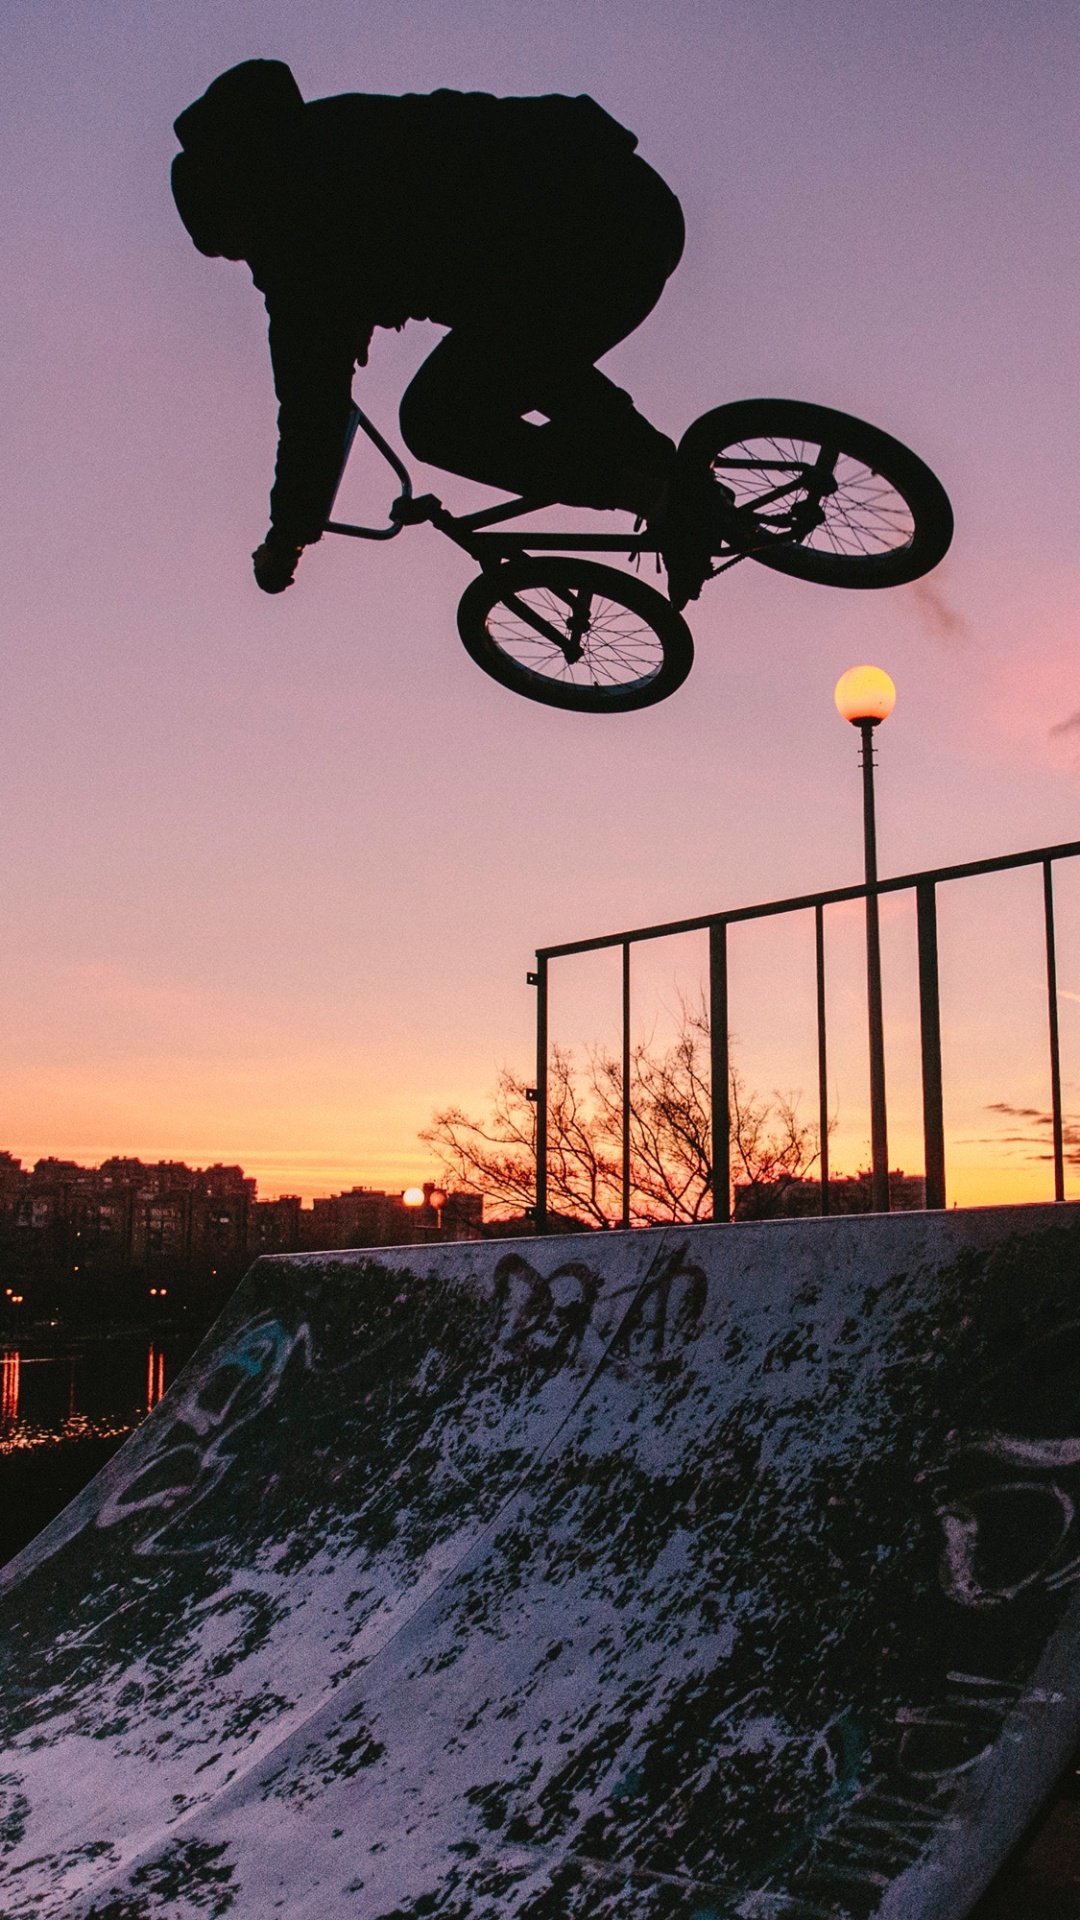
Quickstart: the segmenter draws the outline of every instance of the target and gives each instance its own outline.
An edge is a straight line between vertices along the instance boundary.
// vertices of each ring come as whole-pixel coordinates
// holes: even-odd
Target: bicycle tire
[[[694,660],[693,640],[685,621],[662,595],[633,575],[595,562],[568,557],[512,560],[472,581],[458,605],[458,628],[467,653],[482,670],[509,690],[541,704],[587,713],[626,712],[650,706],[670,696],[686,679]],[[576,645],[581,651],[577,661],[566,658]],[[578,636],[570,632],[575,621],[584,623]]]
[[[953,539],[953,514],[947,494],[928,465],[891,435],[847,414],[811,403],[774,399],[735,402],[706,413],[690,426],[679,445],[679,458],[694,467],[709,468],[733,491],[743,524],[739,542],[751,558],[784,573],[822,585],[863,590],[896,586],[921,578],[940,562]],[[835,490],[819,499],[822,522],[802,537],[783,525],[785,510],[781,503],[764,501],[760,515],[753,510],[755,488],[763,497],[775,489],[779,467],[812,469],[816,450],[835,452]],[[788,510],[797,524],[798,499],[791,500]],[[803,500],[814,492],[812,478]]]

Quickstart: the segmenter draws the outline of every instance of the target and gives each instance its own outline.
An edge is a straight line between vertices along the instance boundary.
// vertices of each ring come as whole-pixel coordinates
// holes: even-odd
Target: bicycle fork
[[[583,642],[590,625],[593,595],[590,590],[584,588],[568,592],[566,596],[570,609],[570,616],[564,632],[530,606],[516,593],[508,593],[503,598],[503,603],[536,632],[557,646],[570,666],[577,664],[584,656]]]

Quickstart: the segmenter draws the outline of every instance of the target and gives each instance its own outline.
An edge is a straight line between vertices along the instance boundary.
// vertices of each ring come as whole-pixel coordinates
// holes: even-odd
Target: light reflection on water
[[[0,1351],[0,1456],[83,1438],[110,1438],[130,1430],[158,1403],[178,1368],[174,1362],[175,1344],[166,1337],[141,1335],[86,1341],[53,1353],[40,1353],[10,1344]]]

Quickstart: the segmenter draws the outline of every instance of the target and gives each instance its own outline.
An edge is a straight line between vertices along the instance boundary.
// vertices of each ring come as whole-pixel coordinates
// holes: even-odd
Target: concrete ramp
[[[1080,1733],[1080,1213],[1036,1207],[604,1235],[261,1260],[172,1391],[81,1498],[0,1574],[0,1912],[5,1920],[271,1920],[795,1920],[962,1920],[1050,1788]]]

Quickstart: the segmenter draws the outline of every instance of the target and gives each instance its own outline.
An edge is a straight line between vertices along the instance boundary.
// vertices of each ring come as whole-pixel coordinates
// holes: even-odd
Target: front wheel
[[[948,496],[933,473],[915,454],[887,433],[842,412],[804,402],[766,399],[739,402],[716,408],[693,423],[680,443],[679,456],[689,467],[712,472],[733,497],[728,539],[732,548],[789,575],[831,586],[858,589],[896,586],[920,578],[938,564],[952,542],[953,518]]]
[[[458,628],[464,646],[477,665],[506,688],[542,704],[588,713],[622,712],[650,706],[666,698],[685,681],[693,662],[693,641],[686,623],[663,596],[633,575],[586,560],[558,557],[507,562],[470,583],[458,607]]]

